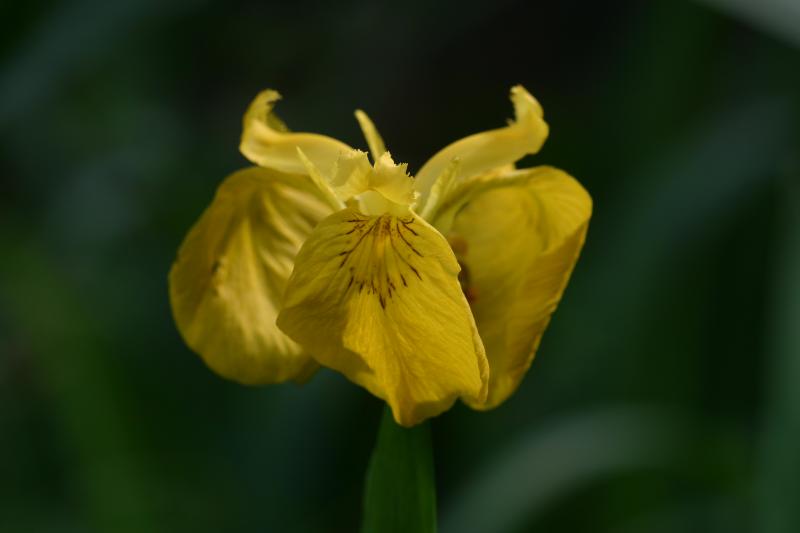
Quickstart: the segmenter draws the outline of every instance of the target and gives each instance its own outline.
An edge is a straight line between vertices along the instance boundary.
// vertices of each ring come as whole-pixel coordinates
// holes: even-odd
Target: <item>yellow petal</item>
[[[290,133],[273,113],[273,107],[280,98],[279,93],[273,90],[265,90],[258,94],[249,107],[243,118],[243,131],[240,146],[240,150],[244,156],[257,165],[287,173],[306,174],[306,167],[298,156],[297,148],[301,150],[310,161],[326,175],[330,172],[340,153],[352,150],[349,146],[335,139],[322,135],[310,133]]]
[[[345,207],[344,203],[336,193],[331,185],[330,181],[324,177],[316,166],[305,155],[299,147],[297,149],[298,156],[305,167],[307,174],[328,204],[335,212]]]
[[[407,164],[395,164],[389,152],[384,152],[377,160],[374,166],[369,165],[367,154],[356,149],[348,154],[343,154],[338,161],[331,183],[339,198],[346,201],[353,197],[357,197],[361,212],[368,214],[382,214],[388,211],[398,215],[408,215],[417,198],[414,179],[407,172]]]
[[[460,162],[457,157],[448,164],[437,178],[429,192],[427,200],[424,204],[424,208],[421,210],[420,215],[427,220],[433,220],[436,216],[442,205],[452,194],[455,187],[455,178],[458,173]]]
[[[471,402],[471,406],[478,409],[489,409],[498,405],[514,392],[531,364],[545,329],[560,300],[583,244],[592,208],[591,198],[578,182],[560,170],[548,167],[537,167],[508,181],[496,180],[495,187],[481,189],[457,214],[447,235],[463,267],[462,282],[485,346],[491,373],[488,397],[485,403]]]
[[[373,161],[377,161],[386,150],[384,142],[373,122],[371,120],[366,113],[361,110],[356,110],[355,115],[364,135],[371,153]]]
[[[458,168],[458,162],[456,158],[437,179],[422,212],[423,217],[427,220],[435,221],[435,227],[444,234],[448,231],[456,214],[476,195],[486,190],[502,186],[509,186],[520,180],[527,181],[530,170],[515,170],[514,165],[510,164],[455,182],[454,177]]]
[[[276,327],[275,322],[285,286],[298,250],[317,222],[332,212],[308,178],[283,174],[270,170],[254,167],[231,174],[220,186],[211,204],[185,238],[169,276],[170,296],[175,321],[186,343],[205,360],[209,367],[224,377],[246,384],[281,382],[292,379],[302,379],[315,370],[316,364],[303,350]]]
[[[379,193],[389,201],[406,207],[415,205],[417,194],[415,187],[415,180],[407,172],[407,164],[395,164],[389,152],[384,152],[377,160],[374,166],[373,172],[369,174],[369,188]]]
[[[369,180],[368,177],[372,169],[372,166],[366,153],[357,149],[341,154],[337,161],[330,181],[332,186],[339,198],[346,201],[368,189]]]
[[[352,207],[332,215],[320,223],[301,249],[285,293],[284,305],[277,322],[281,329],[309,350],[320,364],[334,369],[389,403],[397,423],[406,426],[414,425],[449,408],[459,396],[477,404],[483,402],[488,375],[484,350],[458,280],[459,266],[445,239],[423,220],[413,215],[404,218],[391,215],[366,216]]]
[[[458,171],[454,178],[456,182],[468,177],[486,172],[517,161],[526,155],[538,152],[548,135],[548,127],[543,118],[543,111],[537,100],[521,86],[514,86],[511,91],[511,98],[515,111],[515,120],[510,122],[507,127],[487,131],[469,136],[451,144],[433,156],[421,169],[417,174],[417,183],[423,202],[427,201],[427,196],[436,179],[444,172],[454,159],[459,159]]]

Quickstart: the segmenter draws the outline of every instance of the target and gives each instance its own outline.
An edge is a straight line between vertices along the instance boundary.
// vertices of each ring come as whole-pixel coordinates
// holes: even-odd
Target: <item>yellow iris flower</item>
[[[494,408],[512,394],[530,366],[546,326],[559,301],[582,248],[592,208],[591,198],[578,182],[561,170],[545,166],[515,170],[514,162],[539,150],[549,131],[539,104],[521,85],[510,90],[516,118],[505,127],[471,135],[437,152],[412,178],[404,165],[395,165],[374,125],[362,111],[355,112],[373,157],[324,135],[290,132],[272,111],[279,94],[270,90],[259,93],[245,114],[240,150],[256,166],[235,172],[221,184],[212,202],[184,240],[169,276],[171,303],[176,323],[185,341],[219,375],[246,384],[304,381],[321,365],[336,370],[389,404],[398,423],[408,427],[446,410],[459,398],[475,409]]]

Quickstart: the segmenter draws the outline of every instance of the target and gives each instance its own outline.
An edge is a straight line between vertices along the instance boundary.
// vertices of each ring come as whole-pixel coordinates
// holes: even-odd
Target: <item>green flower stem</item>
[[[371,457],[367,473],[364,500],[364,513],[361,533],[436,533],[436,500],[434,470],[429,421],[409,429],[396,425],[390,409],[386,407],[381,421],[376,444]]]

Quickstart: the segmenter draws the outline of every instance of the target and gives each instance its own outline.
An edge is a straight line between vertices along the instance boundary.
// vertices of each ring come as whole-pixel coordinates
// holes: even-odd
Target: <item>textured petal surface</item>
[[[461,180],[517,161],[526,155],[537,153],[548,136],[548,127],[543,118],[543,111],[537,100],[521,86],[515,86],[511,91],[511,98],[515,112],[515,119],[506,127],[475,134],[454,142],[437,153],[423,166],[417,174],[418,189],[422,195],[423,201],[427,200],[430,190],[437,179],[456,158],[459,162],[457,173],[453,178],[456,184]]]
[[[289,132],[283,123],[273,114],[273,107],[280,98],[280,94],[273,90],[265,90],[258,94],[249,107],[243,118],[243,131],[240,146],[240,150],[244,156],[257,165],[287,173],[306,174],[306,167],[298,156],[298,147],[312,163],[326,176],[330,173],[340,154],[352,150],[349,146],[333,138],[318,134]]]
[[[591,198],[578,182],[560,170],[548,167],[538,167],[527,171],[516,171],[514,179],[494,181],[494,186],[481,188],[457,214],[446,234],[462,265],[462,282],[485,346],[491,372],[488,397],[485,403],[471,402],[471,406],[480,409],[488,409],[498,405],[514,392],[530,365],[549,321],[560,300],[583,244],[592,208]]]
[[[367,216],[350,208],[332,215],[320,223],[301,249],[285,294],[284,306],[278,318],[278,327],[309,350],[320,364],[339,371],[377,396],[387,400],[399,425],[410,426],[448,409],[459,396],[477,404],[485,398],[488,371],[485,355],[473,318],[458,281],[459,266],[446,240],[423,220],[410,214],[406,218],[389,215]]]
[[[301,380],[312,373],[317,366],[302,349],[277,328],[275,322],[285,287],[297,252],[318,221],[332,212],[307,177],[281,174],[270,170],[254,167],[234,173],[223,182],[211,204],[185,238],[169,276],[170,296],[173,312],[178,328],[188,345],[199,354],[212,369],[222,376],[246,384],[278,382],[293,379]]]

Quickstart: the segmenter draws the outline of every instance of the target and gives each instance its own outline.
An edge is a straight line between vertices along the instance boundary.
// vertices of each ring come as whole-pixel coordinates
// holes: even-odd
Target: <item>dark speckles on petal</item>
[[[421,281],[422,277],[412,261],[423,256],[414,244],[414,240],[419,234],[410,227],[415,219],[401,219],[388,214],[377,217],[355,218],[347,220],[348,227],[340,235],[348,240],[347,248],[336,255],[342,258],[338,268],[348,267],[350,274],[347,291],[357,285],[359,293],[366,289],[367,293],[376,295],[379,303],[384,310],[400,289],[409,287],[408,276],[410,272]]]

